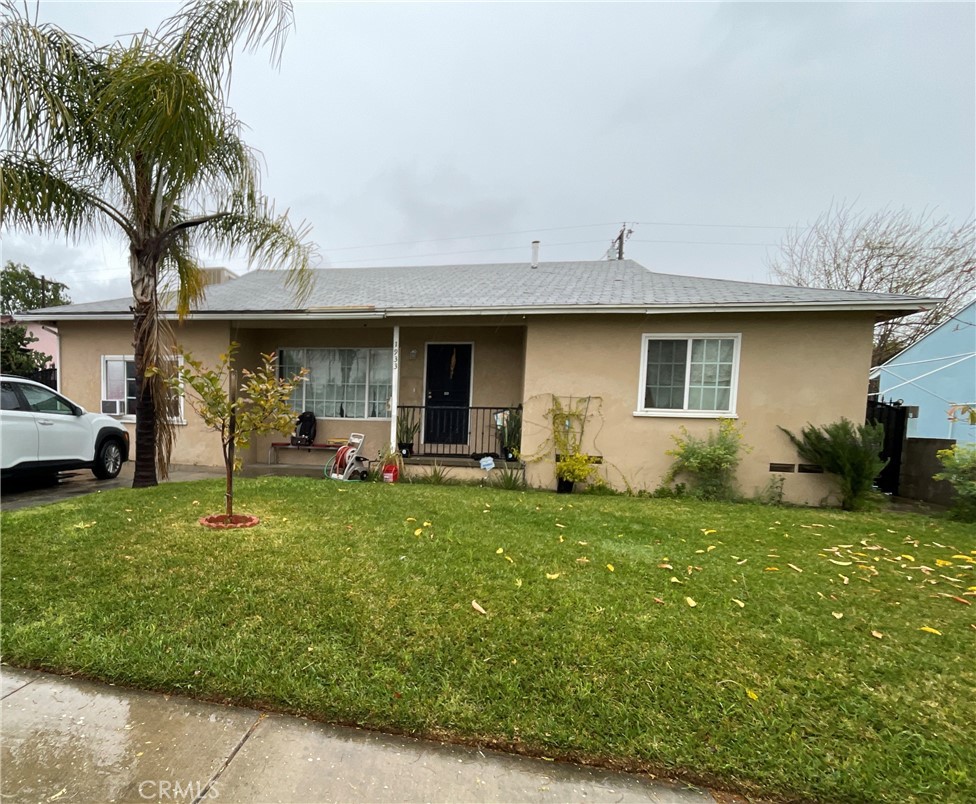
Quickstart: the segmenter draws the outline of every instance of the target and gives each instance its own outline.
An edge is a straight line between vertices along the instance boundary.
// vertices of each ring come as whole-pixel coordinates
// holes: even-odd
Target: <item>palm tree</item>
[[[98,46],[21,14],[10,0],[4,0],[0,10],[0,109],[4,123],[0,176],[0,224],[80,238],[100,232],[120,233],[129,247],[135,362],[140,384],[136,407],[136,454],[134,488],[157,484],[157,469],[165,478],[174,432],[167,414],[165,377],[146,370],[153,366],[165,368],[172,338],[159,306],[162,292],[175,288],[175,308],[181,319],[202,296],[203,282],[196,255],[203,249],[247,254],[251,262],[290,269],[289,280],[299,297],[308,293],[315,248],[307,239],[307,225],[293,226],[259,191],[260,170],[254,153],[241,138],[241,125],[225,102],[235,47],[242,39],[245,49],[268,47],[276,64],[293,16],[288,0],[199,0],[187,3],[153,33],[147,30],[125,42]]]

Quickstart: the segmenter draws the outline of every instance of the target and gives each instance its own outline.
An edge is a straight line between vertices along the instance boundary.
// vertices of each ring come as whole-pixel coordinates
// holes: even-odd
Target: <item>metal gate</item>
[[[866,421],[873,424],[880,423],[884,429],[884,439],[881,457],[889,461],[874,482],[881,491],[894,495],[899,494],[899,482],[904,444],[907,430],[908,408],[901,405],[888,403],[880,399],[868,399],[866,414]]]

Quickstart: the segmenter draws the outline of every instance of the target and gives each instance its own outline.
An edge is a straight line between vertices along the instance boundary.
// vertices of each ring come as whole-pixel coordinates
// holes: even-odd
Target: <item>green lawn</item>
[[[221,480],[111,492],[2,515],[2,652],[10,663],[305,714],[325,720],[486,744],[675,776],[735,790],[797,800],[976,800],[976,605],[976,538],[972,526],[908,515],[889,515],[423,485],[339,484],[313,479],[238,480],[239,510],[260,516],[263,524],[250,530],[211,531],[197,525],[198,516],[222,510]]]

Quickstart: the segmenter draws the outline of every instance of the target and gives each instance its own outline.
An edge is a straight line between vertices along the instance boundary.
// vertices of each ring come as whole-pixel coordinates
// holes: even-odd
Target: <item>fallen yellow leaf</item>
[[[546,575],[547,579],[553,580],[559,578],[561,573],[547,573]]]
[[[496,554],[500,554],[499,555],[504,553],[504,549],[500,547],[496,550]]]
[[[713,545],[709,545],[706,549],[707,552],[710,552],[715,549],[715,546]]]
[[[844,615],[842,612],[832,612],[832,616],[836,619],[842,619]]]
[[[407,517],[406,520],[408,522],[415,522],[416,520],[416,518],[412,517]]]
[[[689,607],[696,607],[697,603],[693,598],[686,596],[685,601]]]
[[[752,690],[747,688],[746,691],[747,696],[752,700],[758,700],[759,696]]]
[[[769,566],[764,569],[765,572],[779,571],[779,568],[774,566]]]
[[[738,599],[734,598],[732,598],[732,602],[739,606],[741,609],[745,606],[744,602]]]
[[[433,524],[429,521],[424,521],[423,524],[424,527],[428,527],[432,525]]]
[[[803,570],[802,569],[791,563],[789,563],[788,566],[795,571],[802,574]]]
[[[874,638],[881,639],[883,638],[883,633],[879,631],[875,630],[871,630],[871,634]]]
[[[514,560],[508,555],[505,555],[504,558],[509,561],[509,562],[514,564]]]
[[[610,572],[614,572],[615,570],[614,566],[613,565],[608,563],[606,566],[607,568]]]
[[[422,528],[416,528],[414,532],[414,535],[417,536],[421,535],[423,531],[422,532]]]
[[[701,531],[704,535],[709,535],[713,533],[717,533],[717,530],[709,528],[702,528]]]
[[[472,599],[471,604],[473,609],[477,612],[483,615],[487,614],[486,610],[476,601]]]
[[[943,635],[939,630],[926,626],[921,626],[919,630],[936,635]]]

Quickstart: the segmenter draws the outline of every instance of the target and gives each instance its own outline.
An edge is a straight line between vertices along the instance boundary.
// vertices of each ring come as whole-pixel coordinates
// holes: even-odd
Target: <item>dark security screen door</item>
[[[468,436],[472,354],[472,344],[428,344],[426,366],[426,402],[424,441],[429,444],[467,444]]]

